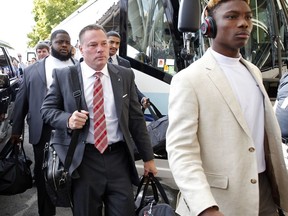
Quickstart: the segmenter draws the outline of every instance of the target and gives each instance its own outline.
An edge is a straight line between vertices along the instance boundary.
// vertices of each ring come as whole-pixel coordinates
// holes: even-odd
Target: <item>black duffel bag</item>
[[[23,146],[23,141],[18,144],[14,144],[9,140],[4,147],[0,153],[0,195],[13,195],[25,192],[28,189],[32,188],[33,184],[32,174],[30,168],[32,162],[26,155]]]

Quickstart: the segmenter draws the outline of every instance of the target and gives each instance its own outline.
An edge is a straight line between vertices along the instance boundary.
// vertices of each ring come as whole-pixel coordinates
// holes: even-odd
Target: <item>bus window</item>
[[[287,35],[287,24],[280,4],[275,4],[275,8],[278,12],[275,17],[277,20],[277,27],[271,17],[271,13],[273,5],[268,3],[268,1],[263,1],[257,0],[251,2],[251,7],[254,16],[253,21],[253,30],[249,42],[245,48],[245,51],[242,53],[245,58],[253,63],[258,66],[263,73],[263,78],[274,78],[280,76],[278,68],[280,63],[282,67],[284,59],[285,61],[285,56],[287,56],[287,51],[285,47],[285,35]],[[281,53],[278,60],[278,47]],[[279,41],[279,48],[278,45],[277,38]],[[279,34],[278,38],[274,35],[278,35]]]
[[[173,75],[178,71],[177,66],[175,62],[175,54],[170,30],[164,10],[162,1],[151,1],[141,0],[139,1],[129,0],[128,15],[128,29],[127,33],[128,41],[127,39],[128,47],[127,56],[128,56],[158,69],[159,70]]]
[[[253,12],[254,17],[252,21],[253,21],[253,28],[249,42],[245,48],[245,52],[242,52],[242,54],[247,60],[251,61],[261,69],[263,69],[267,66],[264,65],[272,65],[271,52],[277,51],[273,45],[272,40],[270,33],[275,31],[272,28],[272,19],[268,19],[269,15],[268,5],[266,1],[258,2],[260,1],[253,1],[251,4],[251,8]]]
[[[281,47],[282,59],[287,70],[287,64],[288,58],[287,60],[288,52],[288,26],[288,22],[285,16],[285,13],[288,13],[288,2],[286,1],[277,1],[276,7],[276,11],[278,11],[277,15],[278,23],[280,31],[280,39]]]

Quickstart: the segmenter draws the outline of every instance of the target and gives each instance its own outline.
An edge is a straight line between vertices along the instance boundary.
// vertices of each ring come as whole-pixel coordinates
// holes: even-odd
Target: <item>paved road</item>
[[[4,196],[0,195],[0,216],[38,216],[37,198],[36,187],[34,186],[30,189],[29,189],[25,192],[24,193],[11,196]],[[28,131],[26,126],[24,140],[24,145],[25,151],[28,157],[33,160],[33,152],[32,145],[28,143]],[[56,211],[58,216],[72,216],[72,211],[68,208],[57,208]],[[31,169],[32,170],[33,170],[34,164],[32,164]],[[3,146],[0,146],[1,150]]]

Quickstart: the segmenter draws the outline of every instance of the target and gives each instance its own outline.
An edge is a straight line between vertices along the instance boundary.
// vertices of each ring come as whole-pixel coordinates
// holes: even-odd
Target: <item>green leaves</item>
[[[34,16],[35,25],[33,28],[32,32],[28,33],[27,36],[29,38],[28,47],[33,47],[40,41],[49,39],[50,37],[51,30],[57,25],[85,3],[88,1],[86,0],[34,0],[34,6],[32,12]]]

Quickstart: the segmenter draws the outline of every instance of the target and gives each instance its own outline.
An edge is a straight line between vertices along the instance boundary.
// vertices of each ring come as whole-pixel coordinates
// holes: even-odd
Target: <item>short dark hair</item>
[[[118,32],[114,31],[111,31],[107,32],[107,37],[111,36],[118,37],[120,39],[121,39],[120,34]]]
[[[94,30],[102,30],[106,35],[106,30],[104,29],[102,25],[96,24],[91,24],[86,26],[80,31],[79,36],[79,40],[81,44],[82,42],[82,38],[83,34],[87,31]]]
[[[37,51],[39,49],[47,49],[49,52],[50,48],[49,45],[47,43],[41,42],[37,44],[35,50]]]
[[[69,36],[68,32],[62,29],[58,29],[60,30],[54,30],[56,31],[52,32],[50,39],[50,43],[52,43],[53,39],[54,40],[58,34],[67,34]]]

